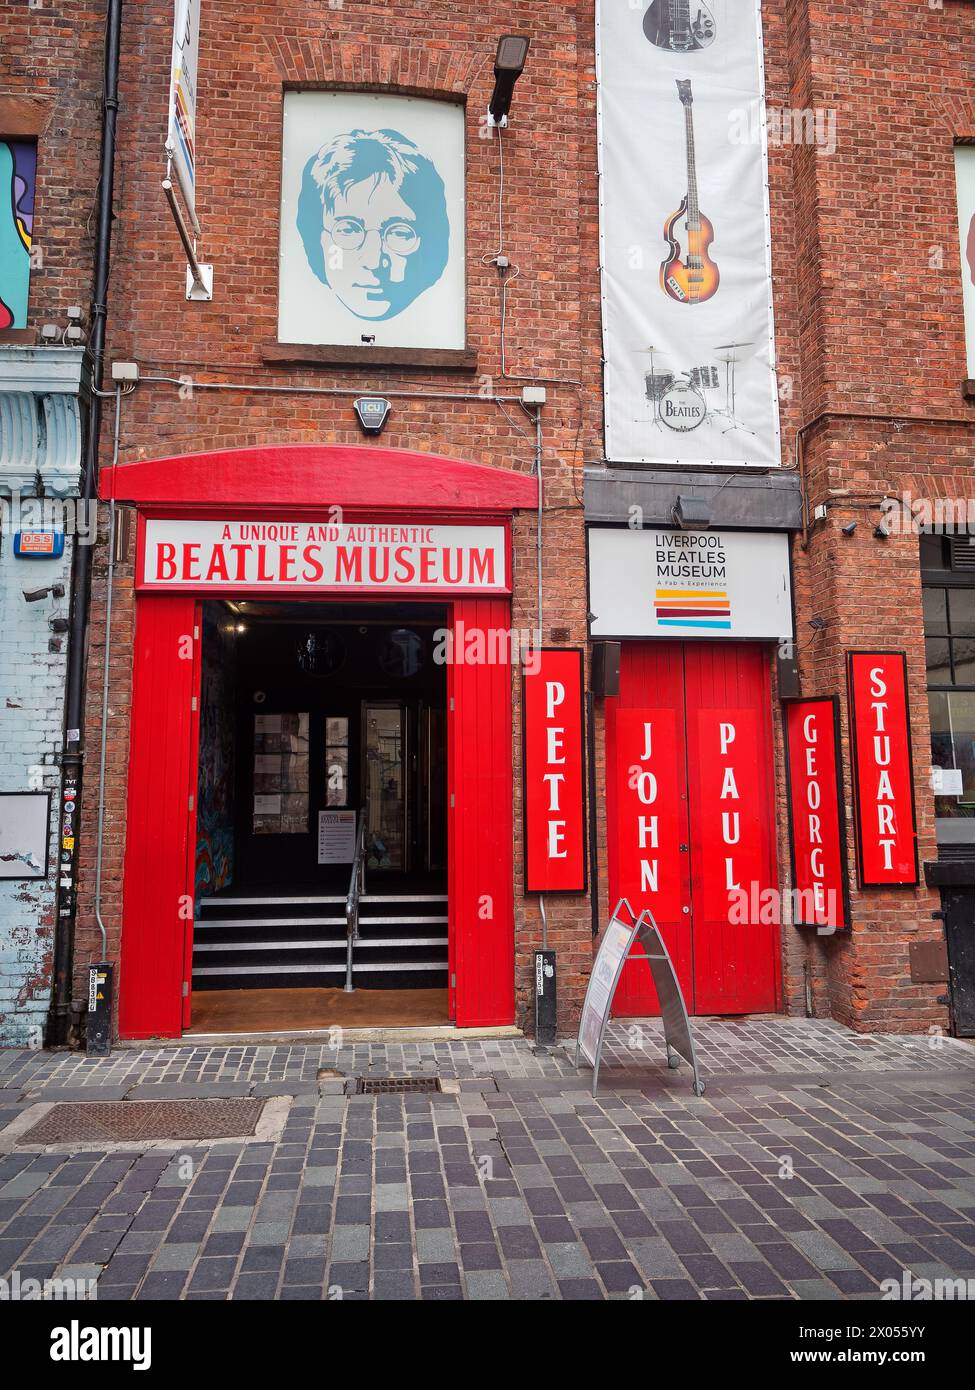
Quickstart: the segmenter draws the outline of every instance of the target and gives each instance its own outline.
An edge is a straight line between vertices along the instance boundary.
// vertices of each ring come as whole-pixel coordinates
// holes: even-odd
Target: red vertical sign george
[[[753,708],[702,709],[698,716],[701,797],[699,839],[702,861],[703,918],[710,921],[727,921],[745,911],[745,920],[752,920],[752,908],[767,885],[767,860],[761,817],[764,807],[755,787],[765,772],[759,757],[758,719]]]
[[[906,656],[901,652],[848,652],[848,678],[851,756],[855,797],[857,864],[861,887],[915,885],[918,880],[913,774],[907,694]]]
[[[793,924],[834,930],[846,926],[846,883],[845,838],[842,811],[842,786],[838,762],[837,702],[833,696],[791,701],[785,708],[785,734],[793,879],[796,900],[793,911]]]
[[[671,709],[620,709],[616,715],[618,895],[627,898],[636,912],[648,905],[657,922],[679,921],[683,904],[681,877],[680,841],[681,810],[679,801],[678,752],[675,711]]]
[[[534,652],[524,675],[525,892],[584,892],[586,887],[584,763],[583,754],[583,672],[581,651],[574,649],[544,649]]]

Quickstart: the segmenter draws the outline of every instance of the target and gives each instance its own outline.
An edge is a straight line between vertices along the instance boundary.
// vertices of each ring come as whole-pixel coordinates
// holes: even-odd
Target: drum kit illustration
[[[680,371],[660,370],[660,364],[666,362],[667,353],[659,347],[651,345],[641,351],[649,356],[649,369],[644,375],[645,396],[651,411],[642,421],[656,428],[685,433],[697,428],[706,421],[725,422],[721,434],[736,431],[754,434],[736,415],[736,372],[740,350],[753,346],[751,342],[737,342],[715,346],[716,360],[724,366],[723,376],[718,366],[709,364],[691,367]]]

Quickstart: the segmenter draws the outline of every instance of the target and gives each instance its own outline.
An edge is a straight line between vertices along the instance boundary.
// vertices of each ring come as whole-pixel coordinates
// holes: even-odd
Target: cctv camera
[[[884,524],[880,523],[875,528],[873,534],[876,539],[888,539],[890,536],[890,531]]]
[[[857,522],[853,520],[844,525],[841,529],[843,534],[847,536],[852,536],[855,532],[857,528]]]
[[[40,589],[29,591],[23,591],[25,601],[29,603],[33,603],[41,601],[50,595],[56,599],[64,598],[65,592],[65,586],[61,583],[57,583]]]

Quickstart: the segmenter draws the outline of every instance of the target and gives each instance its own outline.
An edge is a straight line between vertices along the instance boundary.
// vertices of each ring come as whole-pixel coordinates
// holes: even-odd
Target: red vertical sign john
[[[854,789],[858,878],[862,887],[912,886],[918,883],[917,841],[905,654],[897,651],[865,651],[847,653],[851,755]]]
[[[523,681],[525,812],[525,891],[574,893],[586,890],[585,796],[583,745],[583,655],[579,649],[543,649],[534,651]]]
[[[684,903],[682,885],[680,805],[678,787],[676,716],[672,709],[620,709],[616,718],[618,810],[618,895],[626,897],[636,912],[649,905],[656,922],[679,921]]]
[[[839,763],[838,702],[834,696],[788,701],[784,718],[793,886],[796,897],[793,913],[793,924],[823,930],[844,928],[847,924],[845,834],[842,807],[842,784]]]

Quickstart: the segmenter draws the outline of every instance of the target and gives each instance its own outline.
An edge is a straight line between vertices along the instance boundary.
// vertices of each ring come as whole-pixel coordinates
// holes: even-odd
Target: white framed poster
[[[601,254],[606,458],[614,462],[776,466],[781,463],[771,295],[771,255],[767,185],[767,138],[761,22],[758,0],[597,0],[597,44]]]
[[[954,150],[957,189],[963,294],[967,357],[967,374],[970,379],[975,378],[975,145],[956,145]]]
[[[47,878],[50,832],[50,792],[44,792],[0,793],[0,879],[13,880],[30,880]]]
[[[426,349],[464,349],[466,333],[465,290],[465,111],[459,103],[392,94],[337,91],[293,91],[285,93],[279,255],[279,341],[291,344],[364,345]]]

